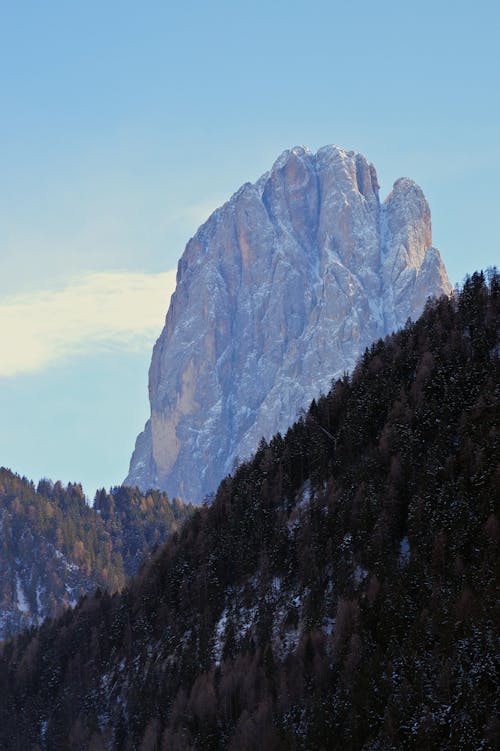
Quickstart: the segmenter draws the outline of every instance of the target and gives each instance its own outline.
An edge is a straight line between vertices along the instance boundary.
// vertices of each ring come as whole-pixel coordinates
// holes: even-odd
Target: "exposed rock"
[[[285,152],[256,184],[245,183],[228,202],[214,212],[187,245],[178,266],[177,283],[164,328],[154,348],[149,377],[151,416],[137,442],[125,483],[165,489],[170,495],[201,502],[238,460],[250,455],[261,438],[285,430],[313,397],[328,390],[332,379],[352,368],[367,345],[419,315],[428,296],[437,296],[452,290],[438,251],[432,247],[430,211],[420,187],[406,178],[399,179],[384,204],[380,204],[376,169],[361,155],[328,145],[315,154],[301,146]]]

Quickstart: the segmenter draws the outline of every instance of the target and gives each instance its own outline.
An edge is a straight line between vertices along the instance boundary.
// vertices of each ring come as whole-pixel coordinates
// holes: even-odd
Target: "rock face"
[[[165,326],[154,348],[149,377],[151,416],[137,440],[125,484],[165,489],[170,495],[199,502],[215,488],[237,459],[244,459],[254,451],[260,439],[286,429],[312,398],[329,389],[332,379],[353,368],[365,346],[419,316],[428,296],[438,296],[452,290],[438,251],[432,247],[430,211],[421,189],[410,179],[399,178],[385,202],[381,205],[376,170],[362,155],[328,145],[315,154],[302,146],[283,153],[270,170],[254,184],[244,184],[228,202],[214,212],[187,245],[178,266],[177,285],[166,318]]]

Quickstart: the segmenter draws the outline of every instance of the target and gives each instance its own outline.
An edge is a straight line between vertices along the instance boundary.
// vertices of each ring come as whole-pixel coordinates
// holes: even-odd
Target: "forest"
[[[14,751],[62,749],[172,751],[229,749],[233,751],[451,749],[496,749],[499,743],[496,647],[498,556],[499,277],[495,271],[474,273],[453,296],[429,301],[420,319],[367,350],[353,373],[332,384],[330,392],[317,398],[285,435],[262,440],[254,456],[221,483],[212,504],[201,507],[161,545],[119,593],[103,589],[81,598],[76,606],[4,643],[0,651],[0,747]],[[132,501],[116,492],[95,499],[109,537],[125,515],[138,513]],[[121,544],[122,562],[134,560],[134,550]],[[137,506],[159,503],[153,493]],[[150,532],[143,531],[147,545],[156,543]]]
[[[0,468],[0,639],[8,637],[33,624],[38,624],[46,617],[56,617],[65,608],[75,604],[80,596],[100,588],[113,592],[121,589],[155,547],[165,541],[169,532],[194,512],[194,508],[175,499],[171,502],[165,493],[154,490],[144,494],[136,488],[115,487],[106,492],[103,488],[97,492],[92,507],[87,501],[80,484],[70,482],[67,486],[45,479],[40,480],[37,485],[5,468]]]

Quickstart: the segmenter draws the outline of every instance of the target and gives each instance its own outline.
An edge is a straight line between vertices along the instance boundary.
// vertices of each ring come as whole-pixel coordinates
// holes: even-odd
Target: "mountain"
[[[329,390],[332,379],[351,369],[370,342],[404,325],[408,317],[417,319],[428,297],[452,291],[438,252],[432,245],[430,211],[421,189],[406,177],[397,181],[384,203],[380,203],[376,169],[361,155],[329,145],[314,154],[301,146],[285,152],[256,184],[245,183],[225,205],[215,211],[189,242],[178,265],[177,286],[167,314],[165,326],[155,346],[149,373],[151,416],[137,440],[125,484],[165,489],[169,494],[200,502],[239,461],[251,455],[261,438],[286,429],[313,397]]]
[[[495,662],[495,613],[498,566],[499,277],[473,274],[459,294],[428,303],[422,317],[396,334],[374,343],[350,376],[343,377],[286,432],[261,443],[255,456],[222,482],[212,505],[200,508],[152,557],[121,594],[88,596],[54,623],[46,623],[0,649],[0,747],[10,751],[37,749],[212,751],[336,751],[496,749],[500,740]]]
[[[136,572],[140,565],[155,546],[164,542],[170,530],[192,513],[192,508],[177,501],[170,503],[166,494],[154,490],[144,495],[137,489],[121,487],[98,491],[93,507],[88,505],[80,485],[71,483],[65,488],[60,482],[40,481],[37,486],[7,469],[0,467],[0,640],[57,615],[65,608],[75,605],[81,596],[99,587],[113,591],[123,587],[127,578]]]

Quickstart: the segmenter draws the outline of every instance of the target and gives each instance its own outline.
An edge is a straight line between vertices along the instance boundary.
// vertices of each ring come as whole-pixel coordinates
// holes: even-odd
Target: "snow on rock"
[[[428,297],[452,291],[438,252],[432,246],[430,211],[420,187],[405,177],[397,181],[385,202],[381,204],[376,169],[360,154],[327,145],[315,154],[301,146],[285,152],[255,185],[246,183],[201,226],[187,245],[178,266],[176,290],[170,304],[164,328],[154,348],[149,377],[151,416],[137,440],[125,484],[161,488],[171,495],[201,503],[235,464],[253,453],[263,435],[267,440],[278,431],[285,431],[311,399],[329,390],[332,379],[352,369],[367,345],[418,316]]]

